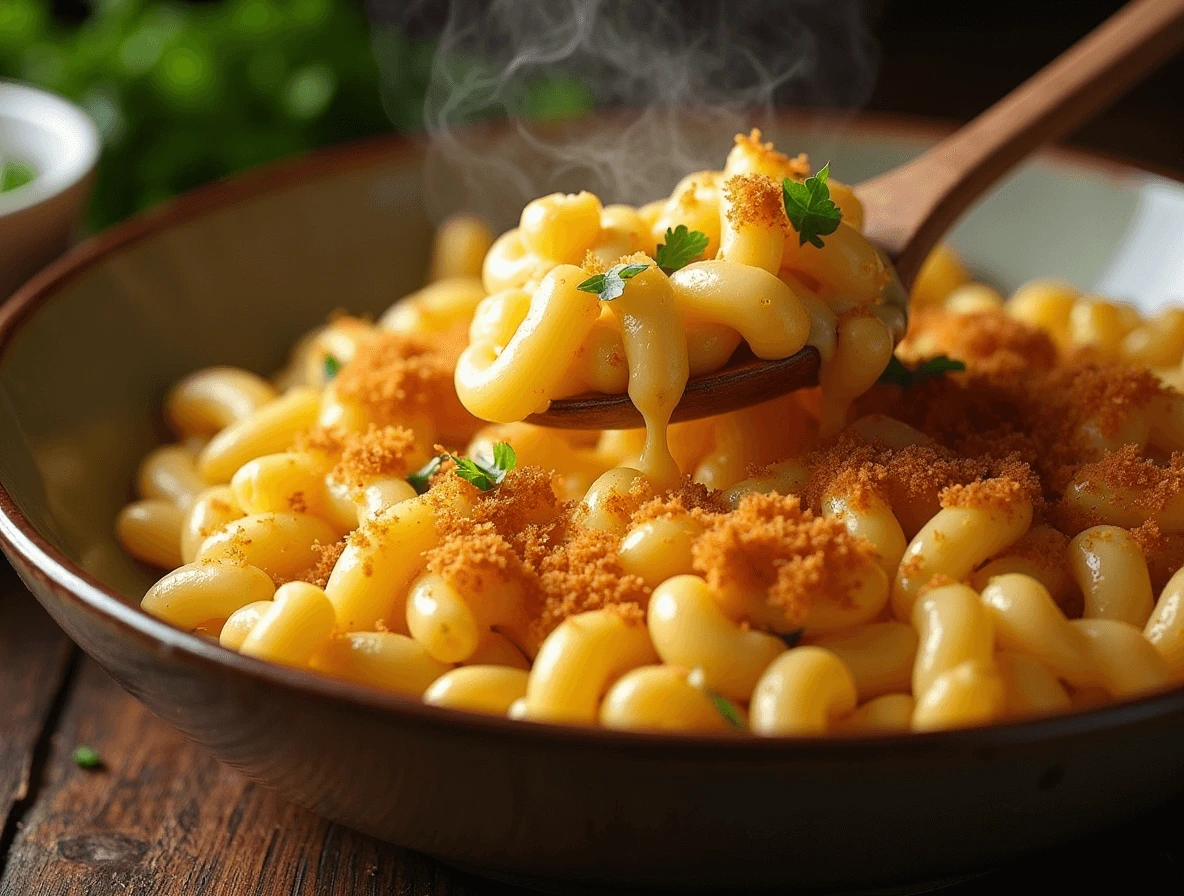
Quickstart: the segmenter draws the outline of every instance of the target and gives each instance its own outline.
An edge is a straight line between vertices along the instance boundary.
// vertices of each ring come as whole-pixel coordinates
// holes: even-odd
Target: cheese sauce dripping
[[[805,157],[787,158],[755,133],[738,138],[722,172],[699,172],[684,178],[670,197],[635,209],[619,205],[604,208],[592,193],[554,194],[535,200],[524,209],[519,227],[497,240],[485,260],[484,280],[492,294],[479,306],[455,374],[458,395],[469,412],[493,422],[511,423],[546,410],[552,400],[590,392],[628,393],[645,421],[645,440],[635,465],[658,489],[672,488],[684,474],[669,447],[669,421],[689,378],[722,368],[742,339],[761,360],[782,359],[811,344],[821,356],[818,432],[824,437],[837,433],[846,422],[851,403],[874,383],[891,358],[895,338],[903,327],[903,296],[881,254],[859,233],[863,211],[850,188],[831,180],[831,197],[845,217],[821,248],[802,243],[784,213],[781,182],[785,177],[800,180],[810,172]],[[657,247],[679,223],[706,236],[705,257],[668,274],[656,265]],[[577,288],[583,281],[615,264],[645,265],[611,301]]]

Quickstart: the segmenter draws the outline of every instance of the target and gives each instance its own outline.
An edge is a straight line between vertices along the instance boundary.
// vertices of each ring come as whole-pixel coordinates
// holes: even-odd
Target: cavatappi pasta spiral
[[[1151,317],[1056,281],[1029,282],[1008,299],[971,277],[949,247],[932,254],[913,289],[910,331],[894,352],[907,369],[944,354],[965,368],[879,384],[902,325],[892,272],[860,233],[863,212],[849,187],[828,185],[843,219],[820,247],[801,241],[782,204],[781,182],[810,176],[808,160],[781,155],[755,133],[738,139],[722,170],[689,174],[668,198],[637,207],[603,204],[590,193],[541,197],[524,210],[518,227],[496,238],[480,221],[455,217],[439,229],[425,288],[398,301],[376,322],[340,315],[306,337],[275,377],[219,366],[196,372],[168,392],[164,410],[177,441],[147,455],[116,529],[130,554],[167,572],[142,599],[145,611],[250,656],[461,710],[521,719],[654,731],[857,736],[991,724],[1130,698],[1184,682],[1184,438],[1184,310]],[[712,419],[668,424],[687,378],[722,367],[743,342],[759,357],[780,358],[813,344],[823,359],[820,387]],[[584,433],[548,430],[518,422],[554,399],[591,391],[629,394],[645,418],[646,430]],[[657,265],[658,248],[679,225],[704,235],[700,257],[668,272]],[[611,301],[578,287],[621,263],[642,268]]]

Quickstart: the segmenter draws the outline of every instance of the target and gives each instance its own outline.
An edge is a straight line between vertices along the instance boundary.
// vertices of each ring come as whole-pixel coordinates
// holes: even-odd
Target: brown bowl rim
[[[1140,723],[1184,709],[1184,686],[1117,704],[1031,720],[946,731],[855,737],[771,737],[626,731],[595,727],[524,721],[430,706],[419,700],[246,657],[196,635],[179,630],[129,604],[64,555],[28,521],[0,481],[0,540],[66,601],[115,625],[124,636],[133,638],[163,654],[176,653],[213,672],[229,671],[291,692],[342,701],[357,709],[402,717],[411,722],[467,733],[550,742],[576,742],[634,751],[691,754],[700,759],[756,758],[771,753],[786,759],[880,758],[890,753],[917,757],[959,750],[979,754],[999,748],[1069,738]],[[422,135],[385,135],[346,143],[277,162],[197,188],[93,236],[38,273],[0,306],[0,362],[23,322],[75,278],[121,249],[177,224],[275,190],[415,154],[427,145]],[[785,113],[784,119],[841,131],[914,140],[938,140],[955,126],[938,120],[881,113],[850,115]],[[1036,156],[1122,177],[1151,174],[1184,184],[1184,174],[1094,151],[1056,146],[1044,149]]]

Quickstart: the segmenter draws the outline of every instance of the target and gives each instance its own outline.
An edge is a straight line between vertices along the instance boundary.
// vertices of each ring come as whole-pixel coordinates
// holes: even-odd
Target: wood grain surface
[[[0,559],[0,719],[0,848],[6,848],[11,838],[12,821],[22,813],[30,798],[38,763],[47,745],[42,742],[42,733],[52,729],[57,698],[70,674],[75,648],[26,593],[12,569]]]

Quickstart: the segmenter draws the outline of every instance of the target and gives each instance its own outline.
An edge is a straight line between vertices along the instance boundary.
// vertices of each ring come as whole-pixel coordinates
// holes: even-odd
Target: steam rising
[[[510,226],[525,202],[545,192],[591,189],[605,201],[638,204],[665,194],[689,171],[720,167],[734,134],[755,126],[770,129],[775,106],[856,107],[865,101],[873,84],[877,55],[866,21],[866,4],[857,0],[824,0],[789,2],[738,0],[451,0],[440,32],[425,101],[424,120],[431,141],[425,186],[430,211],[439,218],[460,208],[472,209],[498,226]],[[555,122],[536,119],[590,107],[617,109],[608,118]],[[407,21],[440,8],[440,0],[418,0]],[[508,119],[509,124],[473,128],[465,122],[487,118]]]

